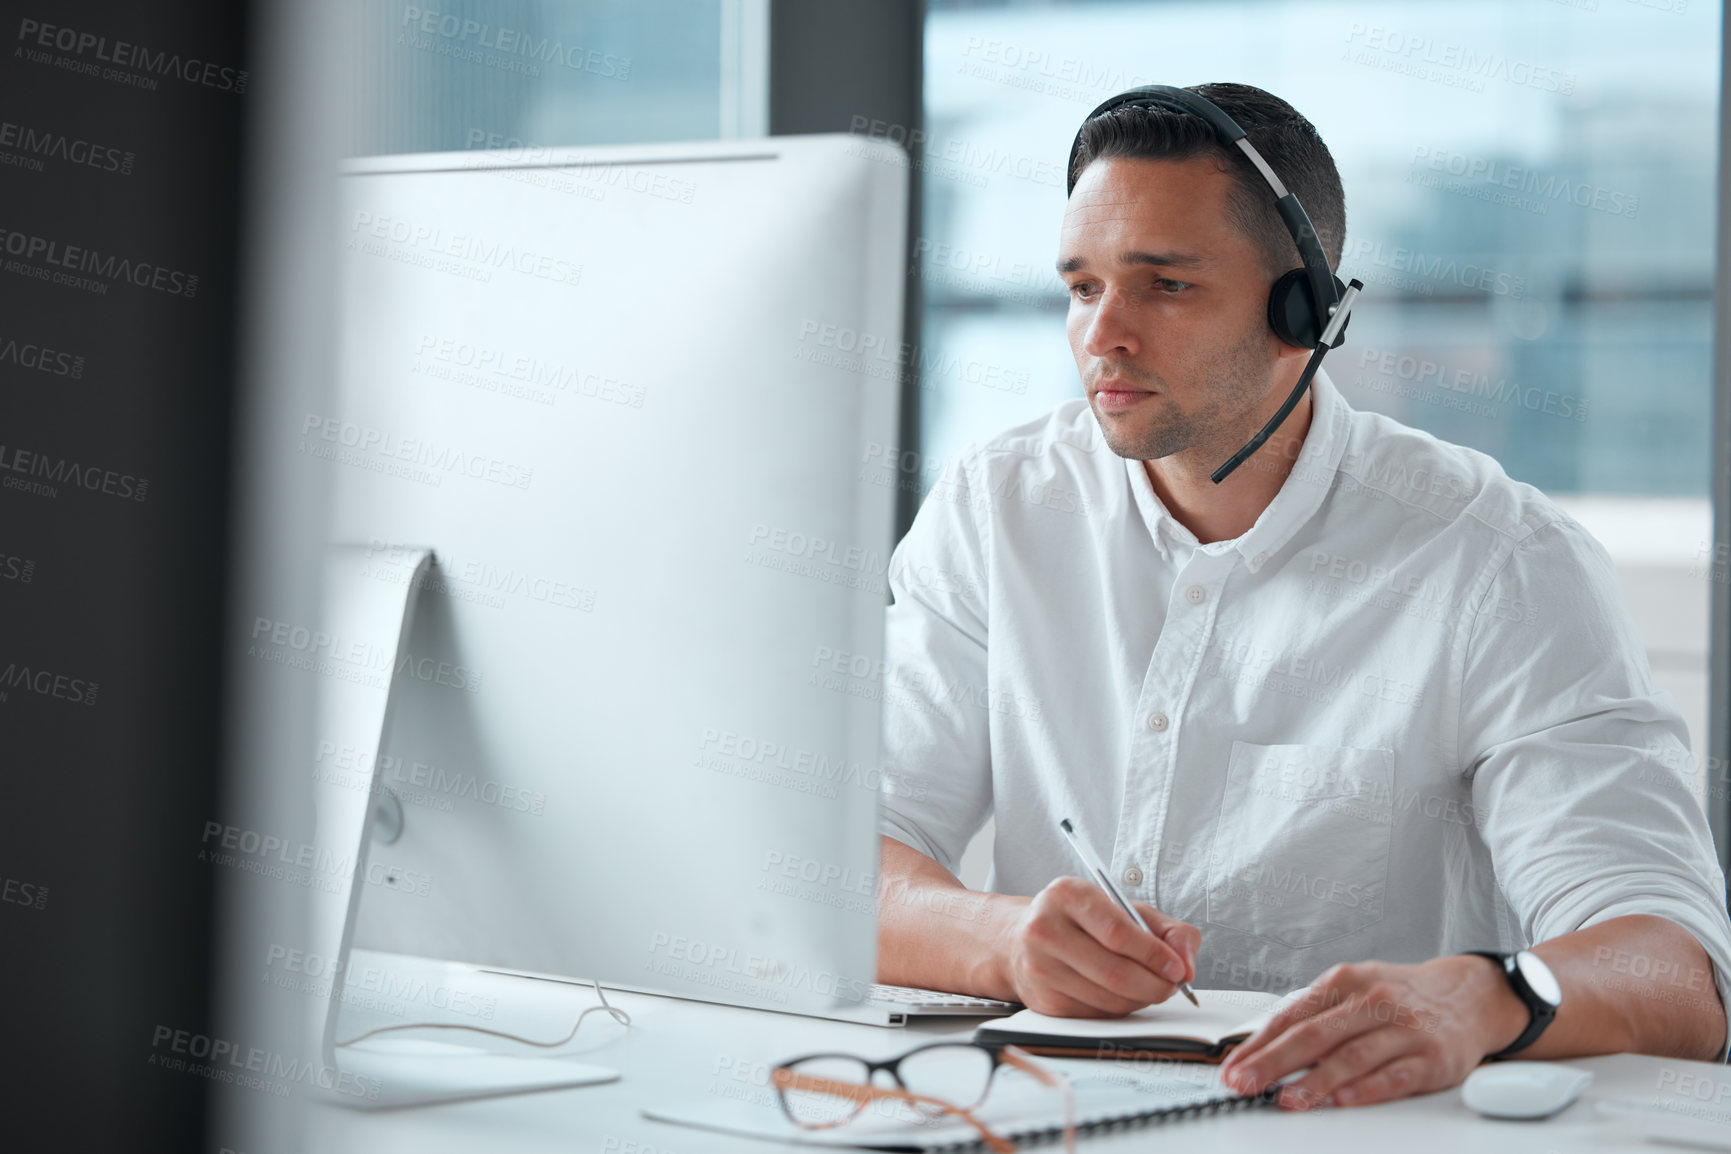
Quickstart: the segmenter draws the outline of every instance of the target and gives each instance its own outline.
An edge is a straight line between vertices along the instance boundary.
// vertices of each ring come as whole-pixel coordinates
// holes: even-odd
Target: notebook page
[[[983,1025],[981,1030],[1047,1035],[1065,1038],[1108,1039],[1159,1037],[1193,1038],[1208,1043],[1251,1030],[1272,1015],[1283,999],[1277,995],[1252,991],[1196,991],[1200,1006],[1192,1006],[1180,996],[1120,1018],[1077,1018],[1051,1017],[1028,1009]]]

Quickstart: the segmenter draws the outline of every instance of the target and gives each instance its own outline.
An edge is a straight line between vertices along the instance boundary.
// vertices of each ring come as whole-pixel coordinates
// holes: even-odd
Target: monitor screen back
[[[431,546],[436,568],[421,588],[378,761],[378,781],[401,803],[401,835],[371,844],[354,945],[806,1013],[857,1002],[874,976],[881,671],[886,566],[892,545],[899,382],[909,362],[900,340],[907,180],[900,153],[856,138],[813,137],[567,152],[438,154],[356,161],[344,178],[344,271],[337,399],[330,413],[306,414],[300,448],[332,463],[337,541],[364,543],[360,571],[406,547]],[[374,751],[320,734],[317,775],[364,790]]]

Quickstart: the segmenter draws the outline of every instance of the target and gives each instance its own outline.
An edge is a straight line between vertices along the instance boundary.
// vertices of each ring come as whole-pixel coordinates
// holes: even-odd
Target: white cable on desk
[[[566,1036],[555,1041],[542,1042],[501,1031],[459,1023],[404,1023],[378,1027],[344,1041],[335,1042],[334,1046],[348,1046],[377,1034],[397,1030],[422,1028],[429,1029],[454,1029],[478,1032],[540,1048],[555,1048],[568,1042],[575,1037],[584,1019],[589,1013],[604,1011],[616,1021],[628,1028],[632,1025],[629,1013],[608,1003],[598,981],[591,981],[602,1004],[583,1010]]]

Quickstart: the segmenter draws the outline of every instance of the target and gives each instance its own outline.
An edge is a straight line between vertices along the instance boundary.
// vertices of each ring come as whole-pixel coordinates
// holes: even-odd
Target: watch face
[[[1560,1005],[1561,997],[1560,986],[1551,970],[1541,959],[1531,952],[1522,950],[1514,954],[1514,963],[1529,987],[1539,998],[1554,1007]]]

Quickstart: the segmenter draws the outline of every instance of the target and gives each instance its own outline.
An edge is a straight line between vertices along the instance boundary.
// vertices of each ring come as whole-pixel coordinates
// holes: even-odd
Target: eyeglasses
[[[850,1054],[813,1054],[791,1060],[772,1070],[772,1080],[787,1118],[802,1129],[830,1129],[855,1119],[870,1102],[911,1121],[930,1121],[944,1115],[957,1115],[971,1124],[994,1154],[1010,1154],[1016,1144],[995,1134],[972,1113],[985,1099],[998,1069],[1006,1064],[1063,1094],[1066,1150],[1074,1152],[1074,1101],[1067,1079],[1014,1046],[990,1047],[969,1042],[940,1042],[921,1046],[889,1059],[874,1061]],[[894,1081],[894,1088],[873,1084],[880,1071]]]

